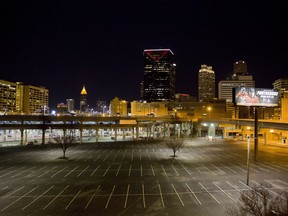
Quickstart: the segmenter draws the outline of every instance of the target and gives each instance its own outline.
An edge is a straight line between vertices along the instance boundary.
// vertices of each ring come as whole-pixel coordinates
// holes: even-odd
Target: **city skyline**
[[[253,75],[256,87],[272,88],[272,83],[277,79],[286,77],[287,59],[287,48],[285,27],[285,7],[275,3],[261,3],[261,5],[244,1],[238,4],[229,3],[224,5],[214,2],[183,1],[179,3],[160,1],[146,2],[141,4],[131,1],[120,2],[108,1],[99,3],[74,1],[60,2],[50,0],[37,3],[32,1],[24,1],[20,3],[6,1],[4,17],[1,21],[2,26],[0,38],[0,63],[1,79],[14,82],[20,81],[26,84],[37,86],[43,86],[49,89],[49,104],[53,107],[69,98],[73,98],[77,107],[82,86],[85,85],[88,93],[88,104],[95,106],[97,100],[109,101],[116,97],[122,98],[129,101],[140,99],[140,84],[143,80],[143,50],[164,48],[170,49],[175,53],[176,73],[176,93],[186,93],[197,97],[197,77],[199,68],[203,64],[211,65],[215,72],[216,86],[219,81],[231,76],[233,72],[233,63],[239,60],[243,60],[247,62],[249,74]]]

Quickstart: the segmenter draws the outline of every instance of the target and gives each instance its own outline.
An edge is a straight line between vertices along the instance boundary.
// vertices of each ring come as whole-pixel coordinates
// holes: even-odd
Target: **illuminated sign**
[[[279,92],[272,89],[267,89],[248,87],[238,87],[234,88],[234,99],[235,105],[240,106],[259,106],[268,107],[279,106]]]

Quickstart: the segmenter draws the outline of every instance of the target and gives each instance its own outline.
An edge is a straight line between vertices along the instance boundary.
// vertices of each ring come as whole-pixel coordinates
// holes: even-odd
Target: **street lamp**
[[[210,107],[207,108],[208,112],[208,118],[210,118],[210,111],[213,109]]]
[[[250,157],[250,136],[248,136],[247,143],[247,186],[249,186],[249,175],[250,163],[250,159],[249,161]]]

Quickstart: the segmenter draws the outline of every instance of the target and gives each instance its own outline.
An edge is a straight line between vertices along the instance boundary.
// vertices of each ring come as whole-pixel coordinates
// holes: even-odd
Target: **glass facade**
[[[148,101],[148,102],[153,101],[166,101],[173,100],[175,96],[175,71],[176,65],[172,63],[172,59],[173,53],[170,49],[156,49],[154,50],[144,50],[144,73],[143,92],[142,99]]]

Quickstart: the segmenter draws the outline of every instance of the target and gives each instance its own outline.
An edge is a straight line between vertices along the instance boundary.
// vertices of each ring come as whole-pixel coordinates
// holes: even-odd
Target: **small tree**
[[[170,149],[172,149],[173,153],[173,158],[176,157],[176,152],[180,150],[184,145],[184,140],[179,138],[172,138],[166,142],[166,146]]]
[[[286,191],[284,194],[285,201],[280,195],[274,197],[265,186],[261,184],[261,185],[256,186],[251,190],[241,193],[240,198],[241,203],[238,208],[234,206],[226,210],[227,215],[232,216],[271,216],[275,215],[280,216],[288,216],[288,194]]]
[[[54,139],[56,143],[60,144],[60,146],[63,152],[63,157],[65,160],[66,156],[65,154],[68,147],[75,139],[76,138],[72,135],[67,135],[69,136],[59,136],[54,138]]]

